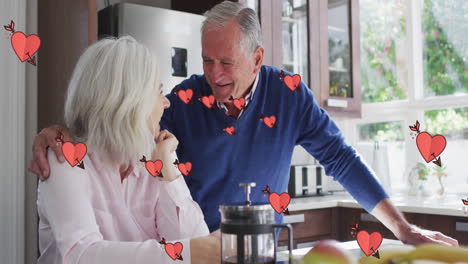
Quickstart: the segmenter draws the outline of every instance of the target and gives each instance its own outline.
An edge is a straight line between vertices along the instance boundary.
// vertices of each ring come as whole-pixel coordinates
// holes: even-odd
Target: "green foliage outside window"
[[[466,25],[468,25],[468,1],[460,0],[424,0],[422,14],[424,85],[424,96],[448,95],[456,93],[468,93],[468,34]],[[396,43],[404,38],[406,34],[405,2],[398,0],[393,1],[383,0],[360,0],[361,22],[361,53],[362,103],[382,102],[406,98],[406,92],[398,82],[395,69],[397,64],[396,49]],[[425,121],[420,120],[422,130],[427,131],[432,134],[443,134],[447,137],[468,139],[468,108],[425,111]],[[403,140],[401,122],[384,122],[359,126],[360,140],[398,141]],[[410,124],[403,124],[403,130]]]

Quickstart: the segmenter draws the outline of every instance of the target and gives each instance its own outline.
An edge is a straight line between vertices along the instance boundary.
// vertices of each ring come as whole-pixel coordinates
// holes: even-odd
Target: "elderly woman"
[[[88,151],[83,160],[84,169],[66,163],[60,163],[52,151],[48,153],[52,177],[38,185],[39,241],[41,255],[37,263],[126,263],[174,263],[173,256],[179,257],[176,263],[220,263],[220,241],[218,233],[210,235],[201,210],[197,203],[193,201],[184,179],[177,171],[173,164],[178,140],[167,131],[160,131],[159,122],[165,108],[171,105],[162,92],[158,77],[157,61],[150,51],[130,37],[123,37],[118,39],[104,39],[89,47],[79,60],[70,82],[65,107],[65,121],[76,142],[86,143]],[[140,160],[144,155],[149,160],[159,160],[163,161],[162,177],[153,177]],[[174,243],[180,242],[183,246],[179,255],[175,255],[178,251],[165,250],[165,245],[159,243],[163,238],[171,249]]]

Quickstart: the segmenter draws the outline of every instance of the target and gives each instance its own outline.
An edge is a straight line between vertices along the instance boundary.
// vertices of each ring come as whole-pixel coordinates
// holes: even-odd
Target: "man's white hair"
[[[86,143],[89,150],[99,153],[99,157],[109,165],[137,165],[142,156],[150,157],[155,147],[154,139],[148,124],[159,90],[157,59],[148,49],[129,36],[125,36],[117,39],[113,38],[101,40],[87,48],[80,58],[75,68],[69,86],[65,106],[65,122],[76,141]]]
[[[219,27],[223,27],[228,23],[234,19],[238,23],[241,34],[241,46],[245,54],[253,53],[257,47],[262,45],[262,36],[261,29],[257,14],[253,9],[246,7],[239,3],[229,1],[225,1],[218,4],[211,9],[204,13],[205,19],[201,28],[202,35],[208,27],[212,26]]]

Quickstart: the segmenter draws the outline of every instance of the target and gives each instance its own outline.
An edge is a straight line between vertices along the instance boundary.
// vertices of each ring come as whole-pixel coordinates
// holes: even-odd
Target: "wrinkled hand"
[[[410,225],[408,229],[402,232],[398,238],[405,244],[417,245],[427,243],[434,243],[452,246],[457,246],[459,245],[457,240],[447,236],[437,231],[433,231],[422,229],[414,225]]]
[[[191,262],[193,264],[218,263],[221,263],[221,239],[220,234],[221,236],[220,230],[217,230],[209,235],[204,237],[195,238],[190,240]]]
[[[64,135],[64,141],[73,141],[67,129],[59,125],[55,125],[50,127],[42,129],[40,133],[35,136],[32,149],[32,160],[29,161],[28,166],[28,170],[36,175],[43,181],[49,177],[50,173],[49,165],[46,157],[48,148],[50,147],[53,150],[57,157],[59,162],[62,163],[65,161],[62,151],[61,147],[61,143],[56,141],[55,139],[57,136],[59,131]]]

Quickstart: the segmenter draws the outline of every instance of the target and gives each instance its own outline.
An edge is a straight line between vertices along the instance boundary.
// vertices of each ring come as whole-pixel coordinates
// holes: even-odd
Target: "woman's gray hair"
[[[202,35],[208,26],[218,26],[224,27],[229,22],[235,19],[240,27],[241,35],[241,46],[246,54],[254,52],[256,48],[262,44],[262,36],[261,29],[257,14],[253,9],[246,7],[241,4],[229,1],[225,1],[218,4],[204,14],[206,18],[203,23],[201,29]]]
[[[103,39],[87,48],[80,58],[75,68],[69,86],[65,106],[65,123],[76,141],[86,143],[88,149],[99,153],[99,157],[109,165],[137,165],[143,154],[150,158],[155,146],[154,139],[148,124],[159,90],[157,59],[148,49],[129,36],[114,39]]]

